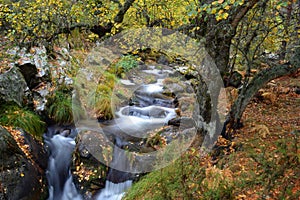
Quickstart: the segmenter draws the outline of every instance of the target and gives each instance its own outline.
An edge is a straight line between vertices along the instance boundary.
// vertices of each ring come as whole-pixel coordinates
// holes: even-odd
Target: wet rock
[[[23,100],[25,96],[25,93],[27,86],[26,82],[21,73],[16,67],[12,67],[11,69],[3,74],[0,74],[0,102],[12,102],[16,103],[21,106],[23,104]]]
[[[75,179],[74,180],[79,187],[83,193],[93,194],[99,191],[99,189],[103,188],[105,184],[105,180],[108,169],[103,163],[105,162],[109,163],[111,160],[112,149],[110,145],[106,145],[105,139],[102,134],[96,131],[88,130],[79,130],[76,140],[76,146],[75,151],[73,154],[75,161],[74,165],[71,170],[74,175]],[[89,176],[84,175],[82,174],[89,171]]]
[[[177,117],[179,118],[175,118],[168,121],[168,125],[179,126],[180,126],[180,128],[186,129],[196,127],[195,121],[191,118],[185,117]]]
[[[173,84],[169,84],[164,87],[166,91],[166,92],[163,93],[167,93],[167,91],[170,91],[170,93],[177,94],[183,93],[185,90],[184,85],[183,85],[176,83],[171,83]]]
[[[0,199],[20,200],[23,199],[41,199],[45,198],[45,189],[42,180],[42,172],[38,166],[33,162],[31,162],[28,158],[18,146],[16,142],[13,138],[11,134],[4,128],[0,127],[0,151],[1,157],[0,164],[0,168],[1,186],[2,190],[0,194]]]
[[[28,149],[29,152],[32,159],[38,166],[40,168],[44,171],[47,167],[48,158],[47,160],[47,154],[41,141],[35,138],[30,134],[26,132],[21,129],[17,129],[21,132],[21,137],[23,137],[24,145],[27,145]]]
[[[159,56],[159,58],[157,60],[158,65],[159,64],[168,65],[170,61],[169,60],[167,56],[163,55]]]

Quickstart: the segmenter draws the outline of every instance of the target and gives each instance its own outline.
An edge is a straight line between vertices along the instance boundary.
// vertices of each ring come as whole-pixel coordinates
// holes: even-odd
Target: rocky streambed
[[[66,126],[61,124],[54,125],[52,120],[43,138],[44,144],[21,129],[16,134],[1,127],[1,165],[0,199],[75,199],[97,199],[121,198],[125,190],[143,174],[164,166],[177,157],[192,142],[195,131],[195,124],[192,118],[192,114],[195,107],[195,95],[190,81],[185,79],[176,67],[153,62],[147,64],[141,63],[114,83],[113,95],[117,97],[118,101],[113,101],[114,120],[97,120],[93,114],[75,124]],[[52,82],[54,77],[61,84],[73,85],[73,81],[69,79],[63,69],[68,64],[61,59],[60,68],[53,68],[46,59],[44,50],[37,48],[34,52],[21,54],[21,59],[6,72],[1,74],[0,83],[2,89],[0,97],[2,103],[13,103],[21,106],[28,106],[40,115],[44,116],[48,96],[56,89]],[[174,150],[173,155],[167,153]],[[79,95],[79,101],[83,97]]]

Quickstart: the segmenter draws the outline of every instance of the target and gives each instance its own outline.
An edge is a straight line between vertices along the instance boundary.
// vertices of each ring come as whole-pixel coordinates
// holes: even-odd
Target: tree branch
[[[117,14],[114,18],[114,22],[117,23],[121,23],[123,21],[124,17],[124,16],[128,10],[132,5],[135,0],[127,0],[124,4],[122,8],[120,8],[119,12]]]
[[[245,6],[243,6],[236,12],[235,12],[236,14],[233,18],[233,19],[231,23],[231,27],[232,25],[233,29],[236,29],[239,24],[239,23],[242,19],[247,13],[250,9],[254,7],[254,5],[260,0],[252,0],[248,2],[247,2]],[[265,0],[267,1],[269,0]]]
[[[100,38],[106,35],[106,33],[110,33],[114,25],[114,23],[121,23],[123,20],[125,15],[128,10],[132,5],[135,0],[127,0],[124,4],[120,9],[116,16],[114,18],[113,22],[110,22],[104,26],[98,25],[93,26],[90,30],[94,33],[98,35]]]

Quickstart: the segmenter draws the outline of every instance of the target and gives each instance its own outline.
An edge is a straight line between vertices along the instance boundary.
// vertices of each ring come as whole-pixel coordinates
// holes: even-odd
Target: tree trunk
[[[276,65],[276,66],[260,71],[250,82],[245,88],[243,88],[237,99],[233,105],[225,123],[225,127],[221,134],[227,138],[231,136],[226,133],[226,128],[236,128],[240,122],[242,115],[250,101],[257,92],[261,88],[267,83],[272,80],[285,75],[289,75],[296,72],[300,67],[300,48],[297,47],[293,56],[289,63]]]

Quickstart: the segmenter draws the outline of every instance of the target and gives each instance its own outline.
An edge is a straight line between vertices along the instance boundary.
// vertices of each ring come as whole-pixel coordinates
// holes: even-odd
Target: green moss
[[[210,181],[212,176],[218,176],[220,171],[221,170],[210,170],[213,172],[209,174],[205,167],[206,166],[200,166],[201,159],[198,155],[197,151],[191,151],[191,150],[183,155],[178,159],[166,167],[148,174],[142,178],[137,182],[133,184],[133,187],[129,189],[125,196],[125,200],[154,199],[218,199],[233,199],[233,187],[228,182],[227,177],[226,179],[222,173],[222,178],[219,178],[220,181],[212,186],[206,184]],[[144,194],[142,199],[140,194]]]
[[[20,108],[19,106],[15,105],[3,105],[0,110],[1,114],[0,115],[0,124],[5,126],[9,126],[18,127],[33,135],[37,137],[41,137],[45,130],[46,124],[42,121],[38,115],[28,109],[24,108]]]

